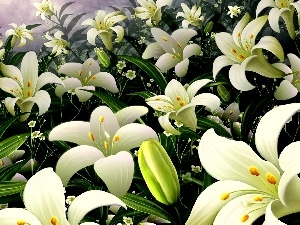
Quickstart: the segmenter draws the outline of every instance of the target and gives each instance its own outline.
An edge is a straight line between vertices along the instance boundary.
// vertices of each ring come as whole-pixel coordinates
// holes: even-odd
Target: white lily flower
[[[293,103],[295,104],[282,105],[275,108],[264,115],[258,124],[255,135],[255,139],[256,149],[265,160],[261,159],[250,146],[241,141],[230,140],[226,138],[219,136],[211,129],[205,132],[201,139],[198,151],[200,160],[202,165],[209,174],[219,181],[206,188],[200,195],[196,201],[186,225],[211,224],[217,225],[230,224],[251,224],[259,217],[266,213],[266,219],[273,215],[280,217],[291,213],[300,211],[300,180],[297,175],[300,173],[299,158],[299,152],[300,142],[293,142],[284,148],[279,157],[277,148],[278,138],[282,128],[285,124],[294,114],[300,110],[300,103]]]
[[[0,79],[0,88],[4,91],[9,93],[15,97],[5,97],[4,104],[8,111],[13,115],[15,115],[14,107],[17,105],[22,113],[28,113],[20,117],[20,121],[23,121],[27,119],[31,111],[34,104],[37,104],[39,109],[39,115],[44,114],[48,109],[50,105],[51,101],[50,96],[47,91],[39,90],[45,85],[51,83],[55,83],[59,84],[64,85],[62,81],[54,73],[46,72],[38,76],[38,61],[36,53],[32,51],[26,53],[22,61],[20,70],[16,67],[12,65],[1,64],[1,70],[5,77]]]
[[[32,3],[36,8],[38,11],[36,12],[36,16],[42,15],[41,16],[41,17],[44,21],[46,18],[45,16],[50,16],[54,15],[54,7],[52,2],[50,1],[52,0],[42,0],[42,2],[41,3],[35,2],[36,3]]]
[[[252,71],[269,78],[280,78],[284,76],[284,72],[272,66],[263,55],[262,48],[271,52],[282,62],[284,59],[284,53],[282,47],[276,38],[269,36],[265,36],[255,45],[255,40],[257,35],[264,25],[267,20],[267,16],[262,16],[255,19],[249,23],[250,16],[247,12],[237,24],[233,31],[232,35],[224,32],[218,33],[215,36],[216,43],[218,47],[224,55],[217,57],[213,64],[213,74],[214,80],[220,70],[225,66],[232,65],[229,71],[229,78],[232,85],[237,89],[243,91],[247,91],[256,88],[247,79],[245,75],[245,71]]]
[[[22,25],[18,26],[18,25],[14,23],[8,24],[14,27],[12,28],[14,29],[10,29],[5,32],[5,36],[7,37],[11,35],[13,35],[11,42],[11,46],[14,47],[16,43],[16,42],[20,40],[18,47],[23,47],[26,43],[26,38],[30,40],[33,40],[33,35],[32,37],[33,32],[30,30],[26,29],[26,25],[23,23]]]
[[[201,21],[205,20],[203,16],[201,16],[201,7],[196,5],[194,5],[190,10],[188,7],[185,3],[181,3],[181,6],[183,10],[183,12],[178,12],[175,18],[182,17],[185,19],[182,22],[182,26],[184,29],[188,29],[188,26],[191,25],[196,26],[196,27],[201,25]]]
[[[290,69],[287,65],[280,63],[276,63],[272,65],[286,73],[288,75],[284,77],[284,79],[276,90],[274,94],[275,99],[280,100],[286,100],[292,98],[296,96],[300,90],[300,59],[295,55],[291,53],[287,54],[291,65]]]
[[[193,82],[186,90],[181,83],[174,79],[172,79],[166,87],[165,91],[165,95],[159,95],[146,99],[146,103],[154,109],[158,111],[165,112],[166,114],[159,117],[159,122],[160,124],[166,132],[178,135],[181,133],[173,127],[170,122],[168,118],[173,119],[179,122],[195,131],[197,127],[197,120],[195,112],[195,107],[198,105],[202,105],[208,107],[212,112],[220,106],[220,99],[213,94],[209,93],[203,93],[195,96],[199,89],[200,89],[208,83],[213,81],[208,79],[204,79]]]
[[[77,63],[67,63],[61,66],[58,72],[65,74],[70,78],[63,79],[64,86],[58,85],[55,90],[56,96],[61,97],[66,92],[71,91],[75,93],[81,102],[84,102],[88,100],[92,97],[92,93],[87,92],[83,90],[95,90],[95,87],[101,87],[105,89],[114,93],[118,93],[118,90],[115,79],[110,73],[104,72],[100,72],[100,67],[97,61],[89,57],[83,64]]]
[[[271,28],[275,31],[279,33],[280,31],[279,22],[280,16],[284,20],[287,30],[289,34],[292,39],[295,39],[296,35],[295,33],[295,29],[293,21],[294,11],[296,9],[299,15],[300,9],[300,3],[299,1],[294,3],[294,0],[261,0],[258,4],[256,10],[256,16],[258,16],[260,12],[264,9],[268,7],[272,7],[272,8],[269,13],[268,20]],[[298,22],[300,22],[300,17],[298,14]]]
[[[54,37],[51,37],[48,32],[46,33],[44,37],[48,40],[50,41],[43,44],[45,45],[45,46],[50,48],[54,48],[52,50],[52,54],[56,54],[54,55],[57,56],[61,54],[61,53],[68,54],[70,49],[70,43],[65,40],[62,38],[60,37],[64,34],[63,33],[62,31],[57,31],[54,35]]]
[[[153,0],[137,0],[137,2],[142,6],[140,7],[133,8],[134,12],[135,10],[135,16],[143,20],[147,19],[146,24],[150,27],[154,26],[153,25],[153,22],[156,26],[161,19],[162,14],[161,9],[164,6],[169,6],[172,4],[172,0],[157,0],[156,2]]]
[[[188,69],[189,63],[189,57],[196,55],[201,55],[201,47],[196,44],[188,44],[189,40],[197,34],[196,30],[188,29],[179,29],[173,32],[171,36],[164,31],[158,28],[151,28],[151,32],[154,38],[157,42],[149,44],[143,53],[142,58],[147,59],[154,57],[159,57],[155,65],[163,72],[165,72],[174,67],[175,67],[175,72],[178,77],[182,77],[186,75]]]
[[[23,196],[23,201],[26,209],[20,208],[7,208],[0,211],[0,220],[1,224],[10,225],[23,225],[27,224],[34,225],[44,225],[48,224],[55,225],[78,225],[87,213],[96,208],[111,205],[119,205],[125,208],[127,207],[120,199],[109,193],[98,190],[93,190],[85,192],[78,196],[77,196],[68,209],[68,219],[66,218],[64,188],[60,179],[54,172],[52,168],[45,168],[34,175],[29,179],[24,189]],[[82,223],[83,225],[88,223]]]
[[[77,121],[67,122],[59,125],[50,132],[49,137],[50,141],[60,140],[67,141],[80,145],[69,150],[61,156],[56,165],[56,172],[62,180],[65,187],[70,178],[81,169],[90,165],[94,165],[94,170],[104,182],[111,193],[117,196],[120,196],[126,193],[130,187],[133,178],[134,166],[133,158],[129,152],[132,148],[138,147],[143,140],[150,138],[158,139],[157,135],[153,129],[143,124],[133,123],[139,117],[147,113],[148,109],[142,106],[135,106],[127,107],[114,114],[107,106],[99,106],[92,112],[90,122]]]
[[[239,6],[228,6],[229,10],[227,14],[230,15],[231,18],[235,17],[233,16],[237,17],[238,17],[238,16],[241,12],[241,11]]]
[[[90,44],[95,45],[95,39],[98,35],[100,37],[103,43],[108,50],[112,51],[113,49],[112,37],[112,33],[115,32],[117,36],[116,42],[120,43],[122,41],[124,34],[124,29],[122,26],[118,25],[119,26],[113,26],[117,23],[127,18],[126,15],[120,14],[123,12],[119,11],[108,13],[106,16],[106,12],[102,10],[98,10],[95,20],[91,19],[88,19],[82,22],[82,25],[89,25],[93,27],[87,33],[87,39]]]

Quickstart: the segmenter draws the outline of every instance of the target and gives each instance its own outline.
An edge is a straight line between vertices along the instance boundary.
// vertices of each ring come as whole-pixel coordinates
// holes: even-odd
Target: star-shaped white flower
[[[268,224],[283,224],[276,219],[275,216],[280,217],[291,213],[300,211],[300,180],[298,176],[300,172],[299,159],[300,142],[293,142],[284,148],[279,157],[277,147],[279,134],[284,125],[294,114],[300,110],[300,103],[291,104],[278,106],[267,113],[262,117],[257,127],[255,135],[255,141],[256,149],[264,159],[261,159],[250,146],[241,141],[230,140],[226,138],[219,136],[211,129],[205,132],[201,139],[198,151],[200,160],[202,165],[207,172],[218,181],[207,188],[202,192],[196,201],[186,225],[211,224],[217,225],[230,224],[251,224],[259,217],[266,213],[266,220],[270,222],[270,216],[273,222]]]
[[[213,67],[213,77],[215,79],[219,71],[225,66],[232,65],[229,71],[229,78],[232,85],[237,89],[243,91],[247,91],[256,88],[247,79],[245,75],[245,71],[252,71],[269,78],[280,78],[284,76],[284,73],[270,64],[264,56],[262,49],[269,51],[275,55],[280,61],[284,61],[284,53],[282,47],[276,38],[269,36],[263,36],[257,44],[255,44],[255,40],[257,35],[264,25],[267,20],[267,16],[262,16],[255,19],[249,23],[250,16],[247,12],[240,21],[239,21],[231,34],[225,32],[217,33],[215,36],[216,43],[218,47],[224,55],[218,57],[214,60]]]
[[[106,89],[114,93],[118,93],[118,89],[114,77],[110,74],[106,72],[100,72],[100,67],[97,61],[89,57],[83,64],[77,63],[67,63],[61,66],[58,72],[66,75],[70,78],[63,79],[64,86],[58,85],[55,90],[56,96],[61,97],[66,92],[70,91],[75,93],[81,102],[84,102],[88,100],[92,97],[92,93],[87,92],[83,90],[95,90],[95,87],[101,87]]]
[[[157,135],[153,129],[143,124],[133,123],[139,117],[147,113],[148,109],[142,106],[131,106],[123,109],[114,114],[107,106],[101,106],[92,111],[90,122],[78,121],[67,122],[57,126],[50,132],[49,137],[50,141],[60,140],[67,141],[80,145],[69,150],[61,156],[56,165],[56,172],[60,177],[64,185],[66,186],[70,178],[81,169],[90,165],[94,165],[94,170],[104,182],[111,193],[117,196],[121,196],[127,192],[131,184],[133,178],[134,166],[133,158],[129,152],[132,148],[138,147],[143,140],[150,138],[158,139]]]
[[[46,18],[45,16],[52,16],[54,13],[54,7],[52,2],[50,1],[52,0],[42,0],[43,1],[41,3],[37,3],[39,2],[32,3],[36,8],[38,11],[36,12],[36,16],[42,15],[41,16],[41,17],[44,21]]]
[[[201,7],[196,5],[194,5],[190,10],[188,7],[185,3],[181,3],[181,6],[183,10],[183,12],[178,12],[175,18],[182,17],[185,19],[182,22],[182,27],[187,30],[189,25],[196,26],[196,27],[201,25],[201,21],[205,20],[203,16],[201,16]]]
[[[87,32],[87,39],[90,44],[95,45],[96,45],[95,40],[95,39],[98,35],[101,39],[106,48],[111,51],[113,50],[112,36],[113,32],[115,32],[117,36],[116,40],[118,43],[122,41],[124,34],[124,29],[121,25],[115,26],[115,24],[127,18],[125,14],[124,16],[121,11],[112,12],[107,14],[106,13],[106,12],[102,10],[98,10],[95,20],[91,19],[88,19],[82,22],[82,25],[89,25],[93,27]]]
[[[23,194],[23,201],[26,209],[20,208],[8,208],[0,210],[0,218],[1,224],[10,225],[18,224],[19,225],[44,225],[48,224],[55,225],[78,225],[87,213],[96,208],[104,206],[114,205],[118,205],[126,208],[126,205],[120,199],[109,193],[98,190],[87,191],[76,197],[68,209],[67,216],[68,214],[68,219],[66,218],[64,188],[62,182],[58,176],[53,170],[52,168],[45,168],[31,177],[26,184]],[[96,223],[86,222],[80,224],[83,225],[95,224]]]
[[[188,44],[189,40],[197,34],[196,30],[188,29],[179,29],[173,32],[171,36],[164,31],[158,28],[151,28],[151,32],[154,38],[157,42],[149,44],[143,53],[142,58],[147,59],[154,57],[159,57],[155,65],[163,72],[165,72],[174,67],[175,67],[175,72],[178,77],[182,77],[186,75],[188,69],[189,63],[189,57],[196,55],[201,55],[201,47],[196,44]]]
[[[14,29],[10,29],[5,32],[5,36],[7,37],[11,35],[13,35],[11,42],[11,46],[14,47],[17,41],[18,42],[20,40],[18,47],[23,47],[26,43],[26,38],[30,40],[33,40],[33,35],[32,37],[33,32],[30,30],[26,29],[26,25],[23,23],[22,25],[18,26],[18,25],[14,23],[8,24],[14,27],[12,28]]]
[[[45,38],[50,41],[43,44],[47,47],[53,48],[52,50],[52,54],[56,54],[54,55],[57,56],[61,54],[61,53],[68,54],[70,49],[70,43],[65,40],[61,37],[63,34],[63,32],[61,31],[57,31],[54,35],[54,37],[50,36],[48,32],[45,34]]]
[[[229,10],[227,14],[230,15],[231,18],[235,17],[233,16],[237,17],[238,17],[238,16],[241,12],[241,11],[239,6],[228,6]]]
[[[8,111],[13,115],[15,115],[15,111],[14,108],[16,104],[19,107],[21,112],[25,112],[29,113],[20,117],[20,121],[23,121],[27,119],[32,108],[34,104],[37,104],[39,108],[39,115],[44,114],[48,109],[50,105],[51,101],[50,96],[47,91],[40,90],[43,86],[49,83],[56,83],[62,85],[64,85],[60,78],[58,78],[54,73],[46,72],[38,76],[38,60],[35,52],[31,51],[26,53],[22,61],[20,70],[16,67],[12,65],[6,65],[2,63],[0,66],[1,70],[5,77],[0,78],[0,88],[4,91],[14,96],[5,98],[4,104]]]
[[[298,21],[300,21],[300,15],[299,17],[300,7],[300,3],[299,1],[294,3],[294,0],[261,0],[258,4],[256,10],[256,16],[258,16],[260,12],[264,9],[268,7],[272,7],[268,14],[268,20],[270,25],[273,30],[279,33],[280,31],[279,22],[280,16],[284,20],[287,30],[289,34],[292,39],[295,39],[296,36],[295,31],[295,27],[293,22],[294,10],[296,9],[298,13]]]
[[[137,2],[142,6],[134,8],[135,14],[135,16],[143,20],[147,19],[146,24],[151,27],[153,26],[153,22],[156,26],[158,23],[161,19],[162,14],[161,9],[164,6],[169,6],[172,4],[172,0],[157,0],[156,2],[153,0],[137,0]]]
[[[203,93],[195,96],[199,89],[200,89],[212,80],[206,79],[198,80],[192,83],[186,90],[181,83],[174,79],[167,84],[165,91],[165,95],[159,95],[146,99],[146,103],[154,109],[158,111],[165,112],[166,114],[159,117],[159,122],[163,129],[168,132],[177,135],[181,133],[173,127],[170,122],[168,118],[173,119],[179,122],[195,131],[197,127],[197,120],[195,112],[195,107],[198,105],[202,105],[208,107],[212,112],[220,106],[220,99],[213,94],[209,93]]]

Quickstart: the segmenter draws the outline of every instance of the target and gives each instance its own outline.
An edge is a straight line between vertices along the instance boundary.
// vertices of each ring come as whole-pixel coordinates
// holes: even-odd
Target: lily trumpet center
[[[34,92],[32,89],[32,83],[31,81],[27,81],[27,82],[28,83],[23,86],[20,81],[18,77],[16,75],[13,79],[18,83],[18,87],[14,89],[11,88],[10,91],[12,94],[19,98],[24,100],[25,99],[29,97],[32,97]]]
[[[78,71],[79,79],[83,86],[88,86],[88,84],[91,80],[95,80],[96,79],[96,75],[93,75],[92,72],[91,65],[92,67],[92,62],[88,62],[88,69],[87,73],[84,74],[82,71],[83,70],[80,70]]]
[[[100,116],[99,119],[99,132],[100,134],[99,141],[96,142],[94,134],[91,131],[88,133],[90,140],[94,142],[94,143],[97,147],[106,157],[112,155],[113,153],[113,149],[114,143],[118,142],[120,140],[120,136],[117,134],[116,133],[112,139],[112,141],[108,132],[106,132],[104,125],[105,118],[104,116]]]
[[[276,4],[278,8],[289,8],[290,4],[291,3],[295,1],[291,0],[282,0],[278,1],[278,0],[276,2]]]
[[[171,47],[172,51],[171,56],[173,59],[177,59],[181,61],[183,60],[183,51],[182,46],[180,42],[177,42],[177,46],[179,49],[180,50],[176,50],[170,42],[165,36],[163,36],[161,37],[164,42],[165,42]]]

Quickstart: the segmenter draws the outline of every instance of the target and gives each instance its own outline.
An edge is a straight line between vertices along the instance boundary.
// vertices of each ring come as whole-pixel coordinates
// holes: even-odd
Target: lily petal
[[[175,67],[175,74],[179,77],[184,77],[186,74],[188,70],[189,63],[189,59],[187,58],[185,58],[185,59],[178,63]]]
[[[275,99],[280,100],[285,100],[290,99],[294,97],[298,94],[298,90],[288,81],[287,80],[283,80],[280,84],[279,86],[274,93],[274,95]]]
[[[89,85],[98,86],[96,87],[101,87],[110,91],[114,93],[116,93],[119,91],[117,86],[115,78],[109,73],[105,72],[100,72],[96,74],[92,77],[92,78],[88,83]]]
[[[187,92],[180,82],[174,79],[172,79],[168,84],[165,89],[165,95],[169,97],[171,100],[173,104],[176,109],[180,109],[182,107],[181,103],[185,103],[182,105],[184,105],[191,101],[190,100],[188,96]]]
[[[52,130],[49,134],[49,140],[52,141],[60,141],[58,140],[65,141],[75,143],[78,145],[88,145],[92,146],[94,145],[90,138],[89,137],[90,126],[89,122],[77,121],[72,121],[70,122],[66,122],[59,125],[53,128]]]
[[[84,87],[79,87],[75,89],[75,93],[77,96],[80,102],[85,102],[90,99],[93,95],[93,94],[83,90],[93,90],[94,92],[95,88],[94,86],[82,86]]]
[[[214,60],[213,65],[213,79],[215,80],[217,75],[222,68],[227,66],[236,64],[238,62],[231,60],[233,59],[231,59],[224,55],[220,56],[219,56]]]
[[[181,133],[176,129],[172,125],[169,120],[170,111],[169,113],[168,111],[168,113],[164,115],[159,117],[158,120],[162,128],[168,133],[176,135],[180,135]]]
[[[33,102],[38,105],[39,111],[39,115],[41,115],[48,111],[49,106],[50,108],[51,100],[50,96],[47,91],[42,90],[38,90],[33,97],[26,98],[22,103]]]
[[[151,28],[151,32],[153,36],[159,45],[163,48],[166,53],[173,53],[174,51],[179,53],[183,51],[182,50],[178,45],[178,44],[174,39],[174,38],[169,35],[169,34],[162,30],[158,28]],[[184,28],[183,30],[185,30]]]
[[[228,202],[237,197],[246,193],[244,192],[239,192],[239,190],[249,190],[249,194],[254,188],[244,183],[237,181],[227,180],[219,181],[213,184],[208,187],[203,191],[201,193],[197,199],[192,209],[192,211],[185,225],[213,224],[216,216],[223,206],[229,203]]]
[[[251,90],[255,88],[247,79],[245,73],[245,64],[241,65],[237,64],[233,64],[235,65],[232,65],[229,71],[229,78],[232,85],[237,89],[243,91],[247,91]],[[244,62],[247,60],[248,61],[252,59],[257,56],[250,56],[252,57],[248,57]]]
[[[16,67],[12,65],[6,65],[1,63],[1,70],[4,76],[7,77],[12,78],[10,79],[18,80],[20,83],[21,85],[21,89],[23,86],[23,77],[20,70]]]
[[[104,182],[111,193],[116,196],[121,196],[127,193],[130,187],[133,178],[134,168],[134,164],[133,159],[130,153],[122,151],[114,155],[108,156],[109,157],[99,159],[94,165],[94,169],[97,174]]]
[[[15,97],[19,97],[22,96],[22,91],[18,83],[14,80],[10,78],[4,77],[2,78],[0,78],[0,88],[4,91],[11,94]]]
[[[172,0],[157,0],[156,3],[156,7],[159,9],[163,7],[164,6],[170,6],[172,4]]]
[[[188,58],[192,56],[196,56],[201,55],[201,47],[199,45],[195,44],[190,44],[186,46],[183,50],[183,56],[184,60],[186,58]]]
[[[188,43],[191,38],[197,35],[197,32],[195,30],[191,29],[177,29],[172,33],[171,37],[177,42],[176,44],[177,46],[179,42],[180,43],[180,48],[184,48],[186,47]]]
[[[97,61],[96,61],[92,58],[88,58],[82,65],[81,69],[82,73],[81,77],[79,78],[83,79],[89,76],[92,76],[100,72],[100,67]]]
[[[270,10],[268,18],[270,26],[273,30],[279,33],[280,31],[279,23],[279,19],[281,15],[284,11],[290,11],[290,9],[286,8],[281,8],[280,10],[276,7],[277,8],[273,8]]]
[[[168,53],[166,53],[161,56],[160,56],[155,65],[164,73],[168,71],[170,69],[176,66],[180,61],[175,55]]]
[[[7,97],[6,99],[5,97],[4,104],[5,106],[9,113],[11,113],[14,117],[15,115],[15,110],[14,108],[16,103],[19,99],[20,98],[15,98]]]
[[[58,73],[61,73],[67,75],[67,76],[79,79],[80,77],[80,73],[82,66],[82,64],[78,63],[67,63],[65,64],[64,64],[59,68]]]
[[[30,212],[24,209],[18,208],[8,208],[0,210],[0,222],[6,225],[16,225],[16,222],[19,221],[23,221],[28,224],[37,225],[42,225],[40,221]]]
[[[129,124],[135,121],[135,120],[148,113],[148,108],[143,106],[130,106],[122,109],[116,113],[115,114],[116,117],[120,126],[121,127],[122,127],[127,124]]]
[[[52,83],[60,84],[60,85],[64,86],[64,84],[62,80],[54,74],[50,72],[46,72],[42,74],[38,77],[36,87],[36,91],[40,90],[44,85]]]
[[[268,7],[276,8],[277,7],[274,1],[275,0],[262,0],[264,1],[260,1],[257,6],[256,11],[256,18],[260,12],[264,9]]]
[[[192,99],[199,90],[207,84],[213,81],[209,79],[200,79],[202,80],[198,80],[194,82],[190,85],[188,86],[187,91],[187,92],[189,99]]]
[[[274,108],[270,111],[265,114],[261,119],[257,127],[255,135],[255,143],[258,151],[262,157],[263,157],[274,165],[279,169],[280,169],[278,158],[278,153],[277,149],[278,139],[281,130],[286,123],[296,112],[300,110],[300,103],[294,103],[292,104],[284,105]]]
[[[159,45],[160,44],[156,42],[154,43],[150,43],[145,50],[142,56],[143,59],[148,59],[154,57],[158,57],[164,54],[165,52],[163,48]]]
[[[23,88],[24,86],[23,92],[27,93],[29,91],[33,92],[36,88],[36,85],[38,77],[38,62],[36,53],[32,51],[26,53],[21,63],[21,70],[20,70],[23,76]]]
[[[63,84],[65,85],[57,85],[55,90],[55,94],[59,97],[62,97],[64,93],[70,90],[76,89],[78,87],[82,87],[81,81],[76,78],[70,77],[72,78],[68,78],[64,80],[63,79]]]
[[[124,28],[121,26],[117,26],[113,27],[110,27],[110,29],[114,31],[116,33],[117,37],[116,42],[119,43],[123,40],[124,34]]]
[[[75,174],[80,170],[86,167],[94,164],[99,159],[104,157],[103,153],[98,149],[94,147],[85,145],[83,145],[72,148],[64,153],[59,159],[57,162],[55,171],[62,181],[63,185],[66,187],[71,177]]]
[[[39,220],[43,224],[50,224],[52,219],[56,219],[60,224],[65,225],[69,224],[66,218],[65,213],[65,203],[64,188],[60,179],[54,172],[52,168],[45,168],[34,175],[29,179],[24,189],[23,198],[24,204],[27,210],[34,214]]]
[[[87,38],[88,42],[92,45],[96,45],[95,40],[95,39],[97,36],[97,35],[101,33],[101,32],[94,28],[91,28],[87,33]]]

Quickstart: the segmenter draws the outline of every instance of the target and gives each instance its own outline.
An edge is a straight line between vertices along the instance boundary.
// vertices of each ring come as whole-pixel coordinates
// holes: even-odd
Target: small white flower
[[[13,35],[13,37],[11,41],[11,46],[14,47],[16,43],[16,42],[20,40],[18,47],[23,47],[26,43],[26,38],[30,40],[33,40],[33,35],[32,37],[33,32],[30,30],[26,29],[26,25],[23,23],[22,25],[18,26],[18,25],[14,23],[8,24],[14,27],[12,28],[14,29],[10,29],[5,32],[5,36],[7,37],[11,35]]]
[[[202,20],[203,22],[204,18],[205,17],[201,16],[201,7],[196,5],[194,5],[190,10],[187,5],[183,3],[181,3],[181,6],[183,10],[183,12],[178,12],[176,16],[176,18],[179,17],[183,17],[184,19],[182,22],[182,26],[184,29],[188,29],[188,26],[191,25],[196,26],[200,26]]]
[[[138,156],[138,150],[135,150],[134,153],[135,156]]]
[[[41,15],[41,17],[44,21],[46,19],[45,15],[50,16],[52,16],[54,14],[53,10],[54,12],[54,7],[52,2],[50,1],[52,0],[42,0],[41,4],[36,2],[32,4],[37,8],[38,12],[37,10],[36,15],[37,16]]]
[[[192,172],[197,173],[201,172],[201,167],[200,166],[196,166],[192,165],[191,168]]]
[[[35,127],[36,123],[36,121],[31,120],[28,124],[28,126],[32,128]]]
[[[147,85],[146,83],[147,87],[151,87],[151,83],[147,83]]]
[[[133,80],[136,76],[136,71],[130,70],[128,70],[125,74],[125,75],[128,79]]]
[[[133,225],[133,223],[132,218],[128,217],[123,217],[123,222],[127,225]]]
[[[67,205],[71,205],[71,204],[76,197],[74,196],[68,196],[66,199],[66,203]]]
[[[166,131],[162,132],[166,135],[165,136],[169,137],[170,136],[173,134]]]
[[[238,6],[228,6],[229,10],[227,14],[229,15],[230,13],[230,17],[233,18],[234,16],[237,17],[238,17],[238,16],[241,12],[240,7]]]
[[[40,131],[35,131],[31,133],[31,138],[34,139],[39,137]]]
[[[118,61],[117,65],[116,66],[118,70],[121,70],[125,68],[126,66],[126,65],[125,61]]]

